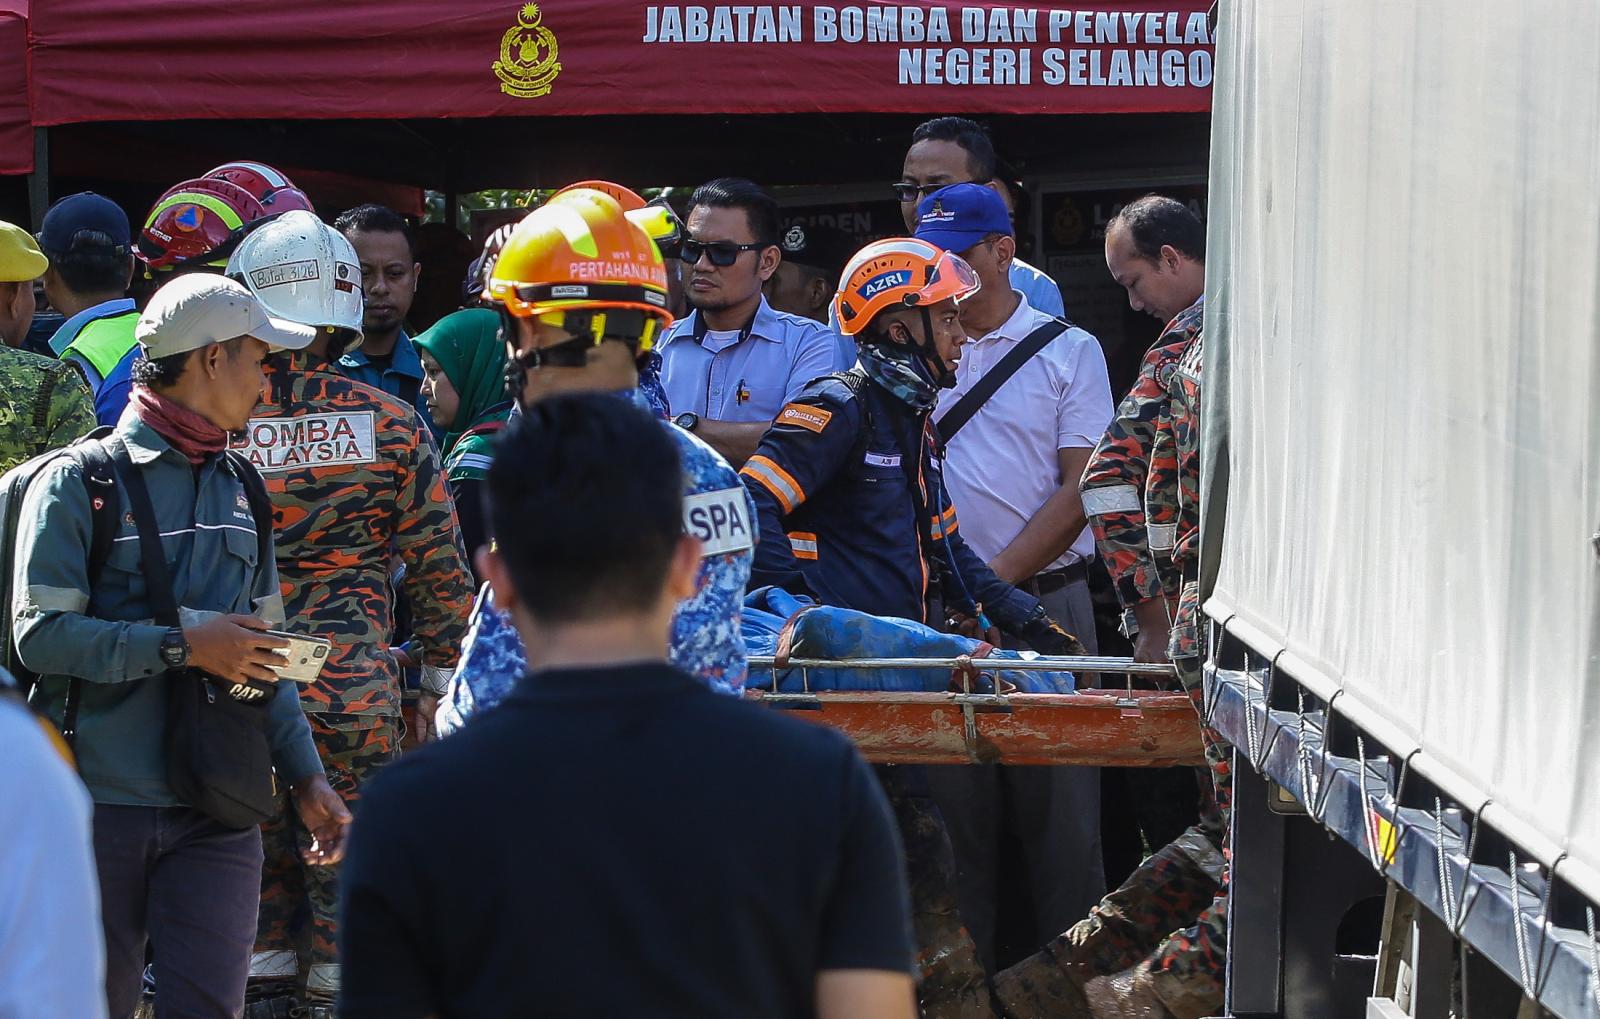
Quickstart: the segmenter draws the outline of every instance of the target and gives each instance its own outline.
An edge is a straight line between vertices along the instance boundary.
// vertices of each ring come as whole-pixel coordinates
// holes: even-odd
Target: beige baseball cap
[[[135,329],[135,337],[149,359],[158,359],[244,336],[253,336],[277,350],[302,350],[316,338],[317,329],[270,316],[258,299],[240,283],[218,274],[196,273],[177,277],[159,289],[141,315]]]

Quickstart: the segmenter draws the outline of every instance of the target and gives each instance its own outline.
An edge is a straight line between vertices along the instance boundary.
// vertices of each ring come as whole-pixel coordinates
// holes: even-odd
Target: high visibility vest
[[[134,309],[120,314],[93,320],[86,324],[62,352],[61,357],[64,361],[74,355],[90,365],[103,381],[135,344],[135,328],[140,314]]]

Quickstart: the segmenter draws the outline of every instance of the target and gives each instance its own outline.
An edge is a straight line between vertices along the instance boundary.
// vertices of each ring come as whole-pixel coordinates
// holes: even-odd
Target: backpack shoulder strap
[[[960,430],[1019,369],[1072,324],[1063,318],[1053,317],[1029,334],[1015,347],[947,412],[938,420],[936,427],[945,444],[949,444]]]
[[[258,562],[263,568],[273,556],[272,542],[274,526],[274,508],[263,478],[246,456],[235,450],[228,450],[226,455],[235,475],[243,486],[257,530],[258,546]]]
[[[91,587],[97,581],[104,567],[119,529],[120,506],[116,473],[103,440],[113,432],[111,427],[102,427],[94,430],[84,439],[68,448],[68,452],[79,464],[91,509],[92,527],[87,572]]]

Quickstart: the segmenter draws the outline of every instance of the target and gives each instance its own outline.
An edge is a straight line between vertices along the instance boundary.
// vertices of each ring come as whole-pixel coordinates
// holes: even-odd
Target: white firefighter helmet
[[[227,262],[226,274],[244,284],[275,317],[323,329],[352,331],[355,335],[345,350],[353,349],[361,341],[364,300],[358,256],[348,240],[309,211],[291,210],[264,222],[241,241]]]

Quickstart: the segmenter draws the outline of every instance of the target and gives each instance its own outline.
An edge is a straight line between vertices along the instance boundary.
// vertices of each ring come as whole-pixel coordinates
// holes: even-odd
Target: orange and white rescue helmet
[[[889,238],[868,243],[846,263],[834,301],[835,317],[841,332],[848,336],[858,335],[883,311],[891,308],[928,307],[948,299],[963,300],[979,289],[980,283],[973,269],[962,259],[927,242],[913,238]]]

